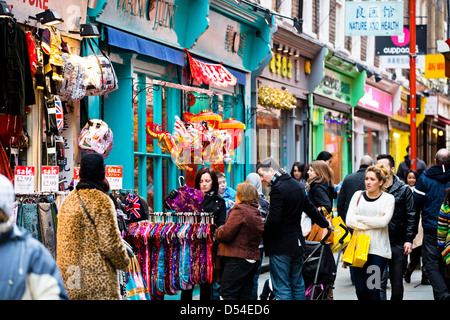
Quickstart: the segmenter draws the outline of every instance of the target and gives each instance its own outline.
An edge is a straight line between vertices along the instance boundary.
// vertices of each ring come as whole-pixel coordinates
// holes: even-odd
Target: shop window
[[[381,154],[381,145],[380,132],[377,130],[373,130],[375,129],[365,127],[364,130],[364,154],[372,155],[371,156],[375,159],[377,155]]]
[[[330,152],[333,156],[331,164],[331,167],[333,171],[334,183],[337,184],[344,179],[343,174],[342,160],[348,155],[344,155],[344,145],[346,137],[347,124],[347,120],[344,115],[338,112],[330,111],[325,114],[324,119],[324,150]]]

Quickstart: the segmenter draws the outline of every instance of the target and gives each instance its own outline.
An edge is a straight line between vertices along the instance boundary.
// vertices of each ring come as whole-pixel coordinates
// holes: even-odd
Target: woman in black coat
[[[328,213],[332,213],[333,205],[334,186],[332,181],[333,173],[330,167],[325,161],[321,160],[314,160],[310,165],[308,172],[309,176],[307,186],[308,196],[316,208],[323,207],[327,210]]]

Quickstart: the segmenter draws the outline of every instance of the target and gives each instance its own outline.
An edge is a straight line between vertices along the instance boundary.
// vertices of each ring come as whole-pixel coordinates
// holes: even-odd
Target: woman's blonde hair
[[[383,181],[381,188],[382,191],[386,191],[386,187],[385,186],[388,181],[389,175],[390,175],[389,170],[387,167],[382,164],[376,164],[378,165],[373,165],[368,167],[366,170],[366,175],[368,171],[369,172],[374,172],[376,176],[379,181]]]
[[[236,195],[236,197],[242,202],[258,202],[258,192],[254,185],[249,182],[246,181],[241,183],[237,186]]]
[[[313,169],[317,176],[314,180],[314,182],[318,182],[319,183],[324,181],[328,183],[329,184],[333,183],[333,172],[329,165],[324,161],[322,160],[316,160],[312,162],[311,161],[310,167]],[[312,182],[312,181],[311,177],[310,179],[309,177],[308,182]]]

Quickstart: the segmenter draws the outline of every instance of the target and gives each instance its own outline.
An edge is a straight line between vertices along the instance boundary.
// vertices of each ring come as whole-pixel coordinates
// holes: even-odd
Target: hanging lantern
[[[209,124],[212,129],[217,129],[219,128],[219,124],[222,120],[221,116],[215,113],[205,110],[204,110],[197,114],[191,118],[191,122],[195,122],[199,123],[200,122],[205,121]]]
[[[231,135],[233,143],[232,146],[233,150],[237,149],[239,146],[242,140],[243,135],[245,128],[245,124],[233,118],[230,118],[223,121],[219,124],[219,129],[224,130],[225,130]]]
[[[187,122],[191,122],[191,120],[194,115],[193,113],[189,112],[183,112],[184,117],[184,121]]]

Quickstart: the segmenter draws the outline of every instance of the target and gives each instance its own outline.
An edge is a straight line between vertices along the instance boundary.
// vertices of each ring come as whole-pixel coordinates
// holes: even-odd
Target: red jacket
[[[218,256],[234,257],[246,259],[260,260],[260,252],[258,248],[264,228],[264,224],[259,210],[258,209],[258,202],[253,203],[241,203],[237,204],[230,209],[225,224],[216,231],[216,237],[219,241]]]

